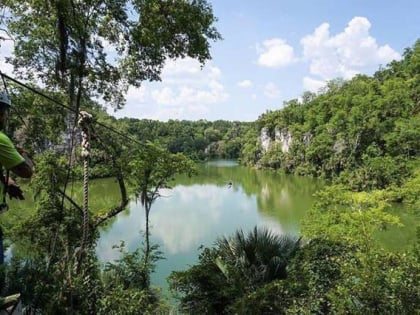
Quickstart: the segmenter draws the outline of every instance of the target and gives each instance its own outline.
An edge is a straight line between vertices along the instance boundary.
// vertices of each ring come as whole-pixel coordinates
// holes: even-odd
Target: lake
[[[238,229],[249,230],[256,226],[266,226],[278,233],[298,234],[300,220],[313,203],[313,193],[322,186],[321,182],[314,179],[299,177],[243,167],[232,161],[217,161],[198,165],[198,175],[191,177],[178,177],[172,189],[161,190],[162,196],[153,204],[150,215],[151,237],[152,242],[159,245],[166,259],[158,262],[156,271],[152,277],[152,284],[167,288],[166,277],[174,270],[183,270],[197,261],[200,245],[212,245],[218,237],[231,235]],[[145,229],[144,209],[139,203],[131,202],[128,210],[121,214],[101,232],[96,252],[102,262],[111,261],[119,257],[119,252],[111,247],[124,241],[128,250],[133,250],[141,246],[143,239],[142,233]]]
[[[276,173],[268,170],[257,170],[241,166],[232,161],[215,161],[198,165],[198,175],[191,177],[178,177],[171,189],[162,190],[162,197],[153,204],[150,215],[151,235],[152,242],[159,245],[166,259],[159,261],[156,271],[152,276],[152,284],[163,287],[166,292],[167,284],[166,279],[172,270],[183,270],[197,261],[200,245],[211,246],[218,237],[232,235],[237,229],[250,230],[256,225],[265,226],[278,233],[298,234],[300,221],[314,202],[313,193],[324,186],[320,180]],[[128,250],[133,250],[142,246],[143,236],[141,232],[145,230],[144,209],[140,204],[133,201],[126,210],[101,228],[100,235],[96,250],[100,260],[104,263],[119,258],[119,251],[111,247],[124,241]],[[414,211],[409,211],[402,205],[397,205],[390,211],[399,216],[405,227],[391,227],[385,231],[378,232],[378,238],[385,247],[391,250],[403,250],[415,243],[417,218]],[[119,203],[119,192],[115,179],[102,179],[89,182],[89,204],[92,212],[106,211]],[[22,186],[25,192],[26,200],[22,201],[10,200],[10,210],[3,214],[1,218],[2,225],[6,230],[34,211],[33,198],[29,187]],[[66,191],[77,200],[82,201],[81,183],[71,183]]]

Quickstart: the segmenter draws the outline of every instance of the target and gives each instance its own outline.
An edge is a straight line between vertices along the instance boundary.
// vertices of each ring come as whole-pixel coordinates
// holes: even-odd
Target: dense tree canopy
[[[417,41],[413,48],[407,49],[402,60],[393,62],[386,67],[379,70],[372,76],[359,75],[349,81],[332,80],[319,95],[307,93],[303,96],[301,101],[292,100],[285,103],[283,109],[268,112],[260,116],[256,124],[258,134],[265,127],[271,140],[270,146],[266,151],[253,139],[243,146],[242,159],[245,163],[267,167],[278,168],[291,172],[332,178],[349,185],[354,189],[359,190],[378,188],[384,188],[391,184],[401,184],[402,180],[409,172],[406,162],[411,162],[419,157],[420,153],[419,147],[420,129],[418,125],[420,109],[419,96],[420,64],[420,41]],[[282,150],[280,133],[289,134],[292,140],[287,149]]]
[[[100,0],[96,1],[42,0],[19,1],[13,0],[4,0],[0,6],[8,12],[0,22],[4,24],[14,42],[14,54],[10,61],[24,78],[39,78],[51,89],[61,88],[69,94],[72,104],[85,93],[91,97],[100,96],[116,108],[122,107],[124,100],[124,94],[130,85],[139,86],[144,80],[158,80],[162,68],[167,58],[178,58],[187,56],[198,59],[202,63],[211,58],[209,41],[222,38],[214,26],[215,18],[210,5],[204,0],[193,1],[181,0],[166,1],[162,0]]]

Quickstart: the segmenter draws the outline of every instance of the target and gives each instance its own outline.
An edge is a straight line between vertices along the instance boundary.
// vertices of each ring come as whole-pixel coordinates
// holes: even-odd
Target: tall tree
[[[216,20],[211,7],[206,0],[97,0],[88,1],[67,0],[4,0],[2,5],[8,15],[1,21],[14,41],[14,55],[9,60],[22,77],[40,80],[50,88],[60,88],[67,92],[71,103],[75,109],[79,108],[82,95],[102,97],[117,109],[124,105],[124,94],[130,85],[139,86],[144,80],[159,80],[161,71],[167,58],[193,57],[203,63],[210,58],[210,40],[219,40],[221,36],[213,25]]]
[[[166,188],[170,188],[169,183],[176,174],[191,174],[195,171],[193,162],[180,153],[176,154],[172,154],[165,150],[149,143],[144,153],[140,153],[141,157],[133,159],[129,165],[132,171],[132,178],[135,189],[135,196],[139,199],[145,210],[145,250],[144,265],[150,264],[150,255],[153,250],[150,243],[149,217],[152,205],[161,195],[161,189]],[[149,274],[145,276],[143,287],[148,287],[149,279]]]

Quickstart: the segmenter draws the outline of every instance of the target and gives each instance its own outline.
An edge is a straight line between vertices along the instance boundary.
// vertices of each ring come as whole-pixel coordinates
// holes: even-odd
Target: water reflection
[[[277,233],[290,233],[294,234],[298,232],[298,223],[303,214],[312,205],[312,194],[318,188],[319,183],[310,179],[300,178],[253,170],[238,166],[232,162],[218,162],[200,166],[198,176],[178,178],[172,190],[166,190],[161,192],[164,197],[160,198],[153,204],[150,215],[151,241],[160,245],[166,259],[158,264],[157,272],[154,277],[154,284],[165,286],[165,279],[172,270],[181,270],[196,261],[200,245],[211,245],[218,237],[230,235],[238,229],[251,230],[255,225],[266,226]],[[145,231],[144,208],[139,204],[131,203],[126,214],[117,217],[110,227],[102,231],[97,250],[100,259],[105,262],[118,258],[119,253],[111,248],[123,240],[131,251],[141,246],[143,238],[140,231]]]
[[[210,245],[218,236],[229,234],[239,228],[247,229],[253,227],[255,223],[259,221],[256,198],[245,196],[241,189],[231,190],[227,187],[220,187],[213,185],[200,185],[189,186],[179,185],[173,189],[162,191],[162,195],[167,196],[156,201],[151,210],[150,221],[152,240],[161,245],[166,255],[180,254],[194,251],[202,244]],[[117,218],[109,231],[102,233],[97,250],[102,260],[106,261],[117,258],[117,252],[108,249],[114,244],[122,240],[127,244],[129,249],[133,249],[139,246],[142,240],[140,231],[145,229],[144,208],[139,204],[131,203],[129,215]]]

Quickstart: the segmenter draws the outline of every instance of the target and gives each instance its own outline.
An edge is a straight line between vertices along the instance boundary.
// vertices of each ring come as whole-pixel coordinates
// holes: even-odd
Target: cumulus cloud
[[[238,82],[238,84],[236,84],[240,87],[245,88],[251,87],[253,85],[251,81],[249,80],[245,80]]]
[[[264,95],[269,98],[272,99],[276,99],[280,97],[281,95],[280,89],[279,89],[275,83],[271,82],[270,82],[266,84],[264,88]]]
[[[202,69],[200,64],[196,61],[192,59],[186,59],[182,60],[169,62],[162,74],[162,81],[165,86],[161,88],[156,88],[151,91],[151,101],[158,105],[162,114],[166,111],[168,114],[175,115],[175,117],[164,117],[167,118],[181,118],[181,114],[189,114],[198,116],[202,113],[208,112],[208,106],[225,101],[229,96],[220,82],[221,72],[218,68],[211,65]]]
[[[262,47],[258,44],[257,49],[259,52],[258,64],[263,66],[270,67],[283,67],[292,64],[295,60],[294,51],[293,47],[289,45],[282,39],[271,39],[263,42]]]
[[[229,97],[221,81],[222,74],[219,68],[209,64],[203,67],[199,62],[191,58],[187,58],[176,60],[168,60],[161,74],[162,81],[157,83],[144,83],[140,89],[130,89],[127,98],[127,106],[116,116],[124,116],[164,120],[173,119],[199,119],[209,112],[212,105],[225,102]]]
[[[386,64],[393,60],[402,58],[401,56],[388,45],[378,46],[376,39],[369,34],[371,24],[367,18],[363,17],[354,17],[348,24],[344,31],[336,35],[330,36],[329,23],[324,23],[315,29],[314,33],[304,37],[301,41],[303,48],[303,55],[310,65],[310,73],[314,75],[318,76],[324,80],[329,80],[338,77],[349,79],[358,73],[363,73],[375,69],[381,64]],[[311,84],[308,80],[306,83]]]

